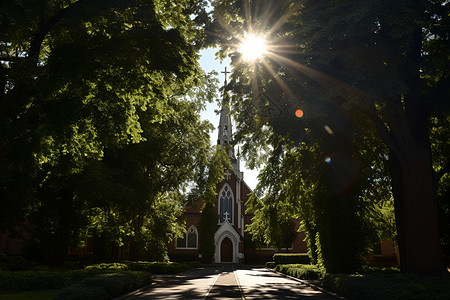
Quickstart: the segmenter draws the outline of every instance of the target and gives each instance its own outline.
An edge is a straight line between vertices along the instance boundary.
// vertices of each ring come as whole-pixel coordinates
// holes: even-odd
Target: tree
[[[215,246],[214,235],[217,230],[218,218],[217,209],[218,205],[217,200],[217,186],[225,177],[225,171],[231,170],[231,163],[226,151],[219,146],[217,146],[210,154],[207,163],[204,167],[206,172],[203,173],[201,180],[198,180],[198,188],[193,190],[190,195],[191,203],[203,201],[203,205],[201,210],[202,216],[199,225],[200,236],[199,245],[200,254],[202,255],[202,260],[206,263],[210,263],[213,261],[215,250]]]
[[[384,221],[381,207],[389,205],[390,192],[383,177],[383,156],[379,155],[376,138],[372,142],[372,149],[368,151],[362,147],[351,153],[351,157],[342,151],[326,152],[327,143],[316,138],[312,142],[312,137],[304,138],[310,141],[294,145],[290,137],[281,137],[273,132],[271,142],[273,147],[266,165],[259,177],[260,181],[255,194],[248,200],[248,211],[256,215],[248,227],[253,236],[271,245],[289,234],[288,227],[281,227],[287,220],[301,219],[300,228],[305,233],[311,261],[320,263],[329,272],[343,272],[350,273],[360,270],[363,256],[367,255],[370,248],[380,241],[382,237],[387,237],[389,225]],[[382,168],[371,167],[373,162]]]
[[[151,206],[171,192],[184,187],[198,169],[195,165],[196,158],[201,159],[209,145],[208,133],[209,125],[199,121],[198,112],[204,102],[212,99],[212,87],[202,74],[197,62],[199,49],[204,45],[203,26],[208,20],[203,1],[178,1],[176,7],[165,1],[116,0],[76,1],[24,1],[7,0],[0,3],[0,122],[2,129],[0,135],[0,194],[3,226],[19,224],[26,218],[30,221],[37,238],[47,236],[50,240],[40,241],[48,246],[47,256],[55,263],[62,262],[70,237],[76,236],[89,222],[87,216],[98,208],[104,213],[113,215],[120,212],[120,224],[125,224],[137,216],[137,209],[147,208],[141,212],[151,213]],[[195,91],[197,100],[187,100],[186,95]]]
[[[382,141],[389,149],[390,173],[395,204],[398,240],[401,259],[401,267],[404,272],[440,274],[445,270],[439,245],[437,206],[435,195],[428,125],[433,105],[437,104],[436,99],[425,93],[423,68],[425,58],[437,56],[448,65],[448,57],[440,52],[422,53],[423,45],[433,40],[448,41],[448,17],[444,11],[448,11],[448,1],[400,1],[389,3],[378,1],[355,2],[351,1],[280,1],[276,4],[264,0],[258,1],[216,1],[218,22],[228,30],[223,34],[224,52],[239,43],[237,38],[230,38],[229,31],[234,37],[242,36],[243,31],[265,33],[270,41],[271,51],[262,62],[249,67],[241,65],[234,70],[232,84],[239,94],[249,95],[235,104],[239,112],[238,121],[245,125],[241,128],[256,128],[256,134],[247,140],[252,146],[266,121],[278,132],[289,134],[294,141],[304,137],[304,128],[310,128],[315,135],[320,135],[326,124],[334,133],[345,134],[349,126],[361,126],[350,122],[352,113],[359,111],[375,126]],[[447,72],[439,72],[434,87],[441,90],[439,98],[448,93]],[[301,122],[297,121],[293,113],[300,108],[305,112]],[[284,119],[267,112],[267,108],[284,113]],[[424,27],[434,33],[424,38],[423,31]],[[235,63],[239,65],[239,54],[233,54]],[[250,115],[255,117],[245,120]]]

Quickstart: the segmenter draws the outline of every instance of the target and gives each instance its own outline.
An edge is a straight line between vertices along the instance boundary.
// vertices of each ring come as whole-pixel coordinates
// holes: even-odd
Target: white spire
[[[220,111],[220,115],[218,131],[218,144],[222,146],[230,145],[232,136],[232,126],[231,119],[229,114],[229,110],[227,105],[224,100],[222,103],[222,107]]]
[[[236,158],[234,152],[234,148],[232,145],[232,125],[229,108],[226,99],[227,94],[225,90],[227,83],[227,74],[230,73],[225,66],[225,71],[220,72],[225,75],[224,88],[223,94],[222,105],[220,112],[219,124],[218,129],[218,137],[217,144],[228,148],[227,151],[233,165],[236,163]]]

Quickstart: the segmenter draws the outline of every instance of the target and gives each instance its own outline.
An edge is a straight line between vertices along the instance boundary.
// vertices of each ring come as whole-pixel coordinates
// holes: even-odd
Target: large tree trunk
[[[415,272],[425,274],[443,274],[445,268],[440,247],[440,242],[437,207],[433,183],[433,173],[429,137],[427,109],[422,95],[421,82],[419,71],[420,67],[422,35],[421,29],[419,27],[414,34],[414,43],[411,48],[409,55],[410,64],[406,67],[405,81],[410,88],[404,99],[404,114],[402,109],[397,109],[397,117],[391,128],[396,141],[397,149],[395,158],[391,156],[391,165],[398,166],[400,170],[393,169],[392,175],[398,232],[401,266],[403,272]]]
[[[400,266],[401,270],[405,269],[404,261],[401,258],[405,256],[405,226],[403,226],[404,222],[404,208],[403,210],[404,203],[403,188],[402,181],[401,166],[399,161],[392,151],[390,151],[389,159],[389,163],[392,185],[392,191],[394,199],[394,203],[395,217],[397,233],[397,241],[399,253],[400,261]]]
[[[403,272],[414,272],[426,274],[442,274],[445,269],[441,252],[439,240],[439,233],[437,209],[437,205],[433,190],[431,167],[429,156],[429,149],[424,145],[415,144],[409,146],[404,156],[400,165],[401,169],[396,176],[400,175],[401,182],[393,181],[394,189],[394,194],[396,205],[396,211],[401,267]]]
[[[58,266],[62,265],[65,261],[67,257],[68,248],[69,244],[69,233],[65,231],[59,231],[53,235],[52,239],[47,246],[46,255],[46,264],[54,266]]]
[[[46,257],[47,263],[50,265],[62,265],[65,261],[67,257],[70,235],[70,229],[72,225],[71,223],[73,219],[74,201],[73,202],[74,194],[70,188],[66,188],[62,193],[59,205],[54,208],[58,211],[59,217],[59,222],[58,227],[53,235],[49,237],[49,241],[47,246]]]

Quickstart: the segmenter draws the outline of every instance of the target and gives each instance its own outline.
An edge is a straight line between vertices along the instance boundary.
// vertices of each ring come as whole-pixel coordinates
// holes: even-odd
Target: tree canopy
[[[383,182],[391,183],[395,207],[395,216],[402,271],[441,274],[444,268],[439,242],[438,220],[435,182],[430,144],[430,121],[436,118],[445,123],[448,116],[448,73],[442,70],[449,64],[448,47],[448,1],[398,1],[390,3],[375,0],[358,2],[352,1],[232,1],[216,1],[217,36],[222,46],[222,55],[231,55],[234,66],[230,88],[235,91],[233,103],[239,130],[236,137],[245,144],[243,151],[251,159],[258,162],[257,149],[263,144],[275,147],[270,139],[271,133],[287,137],[300,149],[317,147],[314,168],[324,169],[324,192],[331,196],[348,186],[356,190],[344,198],[374,194],[373,188]],[[268,50],[265,57],[251,63],[245,62],[237,50],[246,33],[263,35],[267,40]],[[445,135],[431,141],[432,146],[447,142],[449,135]],[[448,172],[445,158],[437,169],[444,173]],[[311,171],[297,165],[299,176]],[[356,207],[355,214],[361,213],[361,207],[355,201],[351,206]],[[433,155],[434,163],[441,159],[441,155]],[[370,182],[370,190],[361,180]],[[306,190],[313,184],[300,186]],[[300,201],[309,201],[303,196]]]
[[[182,192],[206,163],[209,150],[209,123],[200,120],[199,112],[206,101],[212,101],[215,94],[214,82],[198,66],[198,51],[205,46],[204,27],[209,20],[204,1],[178,1],[176,6],[169,1],[124,0],[116,1],[91,0],[43,1],[21,1],[9,0],[0,2],[0,141],[0,174],[1,222],[3,227],[20,224],[26,218],[37,241],[43,246],[50,259],[59,262],[63,259],[69,240],[77,237],[89,224],[92,235],[103,235],[118,245],[125,238],[147,232],[146,245],[163,245],[181,231],[178,206],[183,203]]]

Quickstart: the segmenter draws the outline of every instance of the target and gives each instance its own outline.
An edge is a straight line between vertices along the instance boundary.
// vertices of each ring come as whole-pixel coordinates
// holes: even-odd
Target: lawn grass
[[[44,290],[28,291],[6,292],[0,292],[0,300],[49,300],[53,299],[58,292],[59,290],[55,289],[53,290]]]

